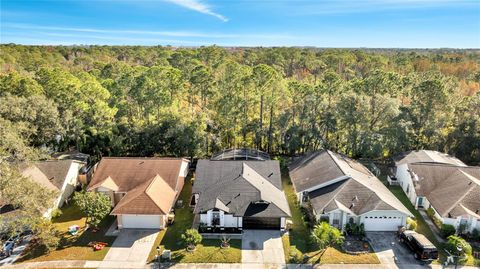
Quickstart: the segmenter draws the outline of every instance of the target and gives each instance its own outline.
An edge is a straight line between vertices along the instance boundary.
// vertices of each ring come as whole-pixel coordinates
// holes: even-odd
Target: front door
[[[418,207],[422,207],[423,209],[423,203],[424,199],[425,198],[421,197],[416,198],[418,199],[417,205]]]

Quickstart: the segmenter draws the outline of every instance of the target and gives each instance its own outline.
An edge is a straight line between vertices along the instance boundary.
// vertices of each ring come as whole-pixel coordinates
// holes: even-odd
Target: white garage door
[[[363,224],[364,222],[365,231],[397,231],[399,226],[403,225],[402,221],[402,217],[400,216],[384,216],[380,215],[376,216],[371,215],[373,216],[368,216],[364,217]]]
[[[123,228],[135,228],[156,229],[160,229],[161,225],[160,224],[160,219],[161,221],[160,215],[122,215],[122,222]]]

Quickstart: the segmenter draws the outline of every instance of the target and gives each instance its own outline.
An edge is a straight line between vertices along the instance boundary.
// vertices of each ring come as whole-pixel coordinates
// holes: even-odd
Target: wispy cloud
[[[217,18],[225,22],[227,22],[228,20],[229,19],[222,15],[211,10],[210,6],[204,3],[200,0],[166,0],[166,1],[186,8],[205,14],[216,17]]]
[[[33,31],[37,30],[62,33],[85,33],[108,34],[112,36],[117,35],[121,37],[125,37],[129,35],[136,36],[159,36],[183,38],[202,38],[225,39],[249,38],[254,39],[295,39],[297,36],[281,33],[259,33],[253,34],[231,33],[227,34],[223,33],[209,33],[203,32],[181,31],[161,31],[139,30],[119,30],[95,28],[60,27],[30,24],[8,23],[3,23],[0,29],[19,29],[29,31]]]

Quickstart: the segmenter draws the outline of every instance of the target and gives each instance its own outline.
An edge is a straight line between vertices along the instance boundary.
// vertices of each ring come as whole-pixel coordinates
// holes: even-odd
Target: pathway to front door
[[[276,230],[244,230],[242,240],[242,263],[271,264],[285,264],[284,251],[282,242],[281,237],[281,232]]]

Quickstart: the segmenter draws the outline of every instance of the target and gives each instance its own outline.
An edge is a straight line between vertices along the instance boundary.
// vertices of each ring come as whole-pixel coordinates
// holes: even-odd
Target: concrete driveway
[[[284,252],[281,237],[280,231],[268,230],[244,230],[242,238],[242,263],[271,264],[285,264]]]
[[[405,246],[399,242],[395,232],[367,232],[366,235],[369,240],[372,247],[379,259],[382,264],[389,268],[422,268],[419,262],[414,258],[412,252]],[[423,268],[427,268],[430,266],[425,266]]]
[[[155,240],[158,234],[158,230],[130,229],[124,229],[119,232],[116,240],[115,240],[104,259],[101,267],[105,267],[109,264],[113,264],[120,263],[134,265],[144,265],[153,246]]]

